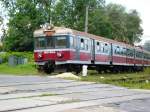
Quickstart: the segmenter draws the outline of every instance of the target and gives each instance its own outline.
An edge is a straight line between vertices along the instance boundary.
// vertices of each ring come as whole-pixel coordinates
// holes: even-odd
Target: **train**
[[[62,27],[54,27],[50,26],[47,28],[41,28],[37,30],[34,31],[34,58],[38,69],[47,73],[51,73],[57,71],[61,71],[72,72],[80,73],[83,65],[87,65],[89,69],[93,69],[98,71],[99,72],[105,71],[116,72],[128,70],[131,71],[136,71],[143,70],[144,67],[149,67],[150,65],[150,52],[149,52],[145,50],[140,47],[136,47],[136,46],[110,39],[100,36],[98,36],[84,32],[79,31],[68,28]]]

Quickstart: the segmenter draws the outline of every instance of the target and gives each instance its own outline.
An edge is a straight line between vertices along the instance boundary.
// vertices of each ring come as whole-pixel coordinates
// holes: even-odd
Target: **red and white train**
[[[130,70],[139,70],[144,68],[142,67],[145,67],[150,66],[150,52],[144,50],[138,47],[137,47],[127,44],[109,39],[103,37],[97,36],[83,32],[77,31],[72,29],[60,27],[52,27],[48,29],[46,29],[42,28],[34,32],[35,46],[34,55],[35,61],[37,64],[39,69],[41,69],[48,73],[50,73],[58,69],[64,69],[68,71],[76,71],[77,73],[81,71],[82,65],[88,65],[88,68],[95,69],[98,71],[102,71],[108,69],[111,71],[118,71],[127,69]]]

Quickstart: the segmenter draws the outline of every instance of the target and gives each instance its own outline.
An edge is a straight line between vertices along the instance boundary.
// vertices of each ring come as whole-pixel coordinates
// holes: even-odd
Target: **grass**
[[[0,64],[0,74],[7,74],[22,75],[34,75],[39,74],[36,68],[34,63],[30,63],[22,65],[12,66],[10,66],[6,63],[2,63],[4,64]]]
[[[95,73],[91,72],[87,75],[89,76],[83,77],[81,77],[81,81],[89,81],[99,83],[111,84],[119,86],[127,87],[131,88],[144,89],[150,89],[150,67],[148,70],[147,68],[144,72],[132,73],[123,73],[119,74],[121,73],[115,74],[100,74],[93,72]]]
[[[145,72],[130,73],[126,73],[110,74],[99,74],[95,71],[90,71],[88,72],[88,76],[84,77],[80,76],[80,79],[73,79],[75,80],[83,81],[87,81],[99,83],[112,84],[114,85],[127,87],[132,88],[146,89],[150,89],[150,68],[148,68],[143,71]],[[23,65],[11,66],[10,66],[6,63],[0,64],[0,74],[5,74],[22,75],[41,75],[37,70],[34,63],[32,63],[34,62]],[[44,72],[42,75],[45,75]],[[74,78],[70,78],[72,79]],[[44,96],[46,96],[45,94]]]

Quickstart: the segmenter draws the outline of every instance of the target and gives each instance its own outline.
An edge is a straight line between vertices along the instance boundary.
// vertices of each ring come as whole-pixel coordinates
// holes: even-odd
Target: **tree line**
[[[142,36],[143,30],[140,25],[142,21],[137,11],[135,10],[126,11],[126,8],[121,5],[114,4],[110,4],[106,5],[105,0],[0,0],[1,1],[3,6],[8,12],[9,19],[8,28],[5,32],[3,36],[3,46],[6,51],[12,50],[13,51],[32,51],[33,49],[33,34],[34,30],[39,29],[40,25],[51,22],[56,26],[62,26],[70,28],[81,31],[84,31],[85,17],[86,6],[90,7],[89,8],[88,28],[88,32],[97,35],[116,40],[126,42],[132,44],[135,42],[140,41]]]

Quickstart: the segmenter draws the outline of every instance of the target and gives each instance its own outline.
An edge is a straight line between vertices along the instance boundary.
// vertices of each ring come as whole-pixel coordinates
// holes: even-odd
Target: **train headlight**
[[[63,56],[64,55],[60,52],[57,52],[57,56],[58,58],[62,58]]]
[[[42,53],[40,52],[39,51],[38,56],[39,59],[42,58]]]

